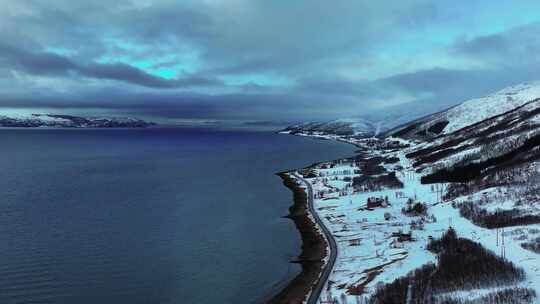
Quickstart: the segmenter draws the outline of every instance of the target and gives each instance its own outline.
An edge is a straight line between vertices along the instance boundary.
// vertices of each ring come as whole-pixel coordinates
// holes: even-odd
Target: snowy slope
[[[418,120],[405,125],[395,130],[390,130],[389,135],[409,138],[418,137],[430,137],[452,133],[463,128],[476,124],[485,120],[518,108],[533,100],[540,98],[540,81],[537,81],[508,87],[485,97],[468,100],[456,106],[444,111],[430,115]]]
[[[442,133],[449,133],[484,120],[491,117],[507,112],[525,104],[530,101],[540,97],[540,81],[531,83],[521,84],[515,86],[509,87],[490,95],[482,98],[473,99],[466,101],[459,105],[447,111],[444,117],[450,122]]]
[[[350,118],[348,119],[341,119],[324,122],[307,122],[294,125],[287,127],[284,132],[295,134],[303,134],[307,135],[312,134],[327,134],[331,135],[356,136],[373,136],[377,131],[377,126],[371,121],[359,118]]]

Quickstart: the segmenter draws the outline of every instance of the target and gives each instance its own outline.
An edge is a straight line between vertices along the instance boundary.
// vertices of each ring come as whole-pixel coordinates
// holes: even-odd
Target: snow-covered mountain
[[[68,128],[146,128],[155,124],[138,119],[117,117],[84,117],[68,115],[40,114],[32,114],[30,115],[24,115],[10,116],[0,115],[0,127],[45,127]]]
[[[352,118],[348,119],[342,119],[325,122],[307,122],[294,125],[288,127],[282,131],[294,134],[301,134],[310,135],[314,134],[325,135],[352,136],[357,136],[361,137],[368,136],[372,136],[377,133],[378,129],[376,124],[367,120],[359,118]]]
[[[485,97],[468,100],[456,106],[444,111],[429,115],[410,123],[389,131],[389,135],[398,135],[402,137],[413,137],[418,136],[431,137],[439,135],[448,134],[458,130],[481,122],[485,120],[518,108],[533,100],[540,98],[540,81],[508,87]]]
[[[324,122],[306,122],[287,127],[284,132],[307,135],[329,135],[344,136],[367,137],[379,135],[386,135],[410,138],[430,138],[444,134],[448,134],[463,128],[518,108],[535,99],[540,98],[540,81],[536,81],[507,87],[486,97],[471,99],[448,109],[432,114],[427,114],[417,107],[410,110],[404,111],[403,106],[399,106],[372,117],[341,119]]]

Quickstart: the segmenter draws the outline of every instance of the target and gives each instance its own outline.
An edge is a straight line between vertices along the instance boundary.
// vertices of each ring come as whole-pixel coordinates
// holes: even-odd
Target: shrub
[[[426,204],[420,202],[414,203],[410,200],[407,205],[407,206],[402,209],[402,213],[403,213],[410,216],[423,216],[427,215],[427,212],[428,208]]]
[[[524,243],[520,244],[523,248],[534,252],[540,254],[540,237],[538,237],[531,241]]]

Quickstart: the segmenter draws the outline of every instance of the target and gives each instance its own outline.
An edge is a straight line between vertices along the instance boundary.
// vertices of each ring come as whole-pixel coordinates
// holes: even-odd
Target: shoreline
[[[277,294],[270,299],[267,303],[271,304],[286,303],[303,303],[307,298],[312,288],[317,282],[323,270],[324,261],[328,254],[327,249],[328,245],[324,237],[319,231],[314,222],[310,217],[308,203],[307,192],[297,184],[295,179],[290,176],[288,172],[281,172],[276,174],[283,180],[283,184],[293,192],[293,204],[289,209],[289,213],[286,217],[293,221],[301,236],[302,243],[301,252],[296,261],[291,262],[300,264],[302,268],[301,272],[294,278]]]
[[[330,245],[318,227],[309,210],[307,194],[307,190],[299,186],[296,179],[290,176],[295,169],[276,173],[282,180],[284,185],[293,193],[293,204],[289,208],[289,214],[283,217],[291,219],[294,223],[298,232],[300,233],[302,243],[301,248],[301,252],[297,260],[290,262],[300,264],[302,268],[301,272],[288,283],[275,295],[266,303],[271,304],[289,303],[291,304],[308,302],[310,294],[323,273]],[[358,144],[338,138],[330,138],[323,136],[300,135],[278,132],[278,134],[290,135],[306,137],[316,140],[336,141],[342,143],[348,144],[354,147],[359,148]],[[329,161],[318,161],[302,169],[308,169]]]

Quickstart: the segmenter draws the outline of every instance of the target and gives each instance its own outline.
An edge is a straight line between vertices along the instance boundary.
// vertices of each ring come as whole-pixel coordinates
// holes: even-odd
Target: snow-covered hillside
[[[84,117],[68,115],[38,114],[32,114],[30,115],[26,115],[8,116],[0,115],[0,127],[45,127],[68,128],[135,128],[148,127],[154,125],[153,123],[144,121],[139,119],[116,117]]]
[[[540,81],[537,81],[508,87],[485,97],[468,100],[456,106],[444,111],[425,117],[418,121],[405,125],[398,129],[390,132],[391,135],[395,135],[408,137],[423,136],[431,137],[443,134],[448,134],[463,128],[480,122],[515,109],[533,100],[540,98]]]
[[[287,127],[283,132],[294,134],[315,135],[333,135],[366,137],[375,135],[378,131],[377,125],[370,121],[359,118],[351,118],[347,119],[341,119],[325,122],[307,122],[294,125]]]
[[[507,112],[525,104],[530,101],[535,99],[540,98],[540,81],[531,83],[522,84],[506,88],[488,96],[481,98],[469,100],[447,111],[445,116],[449,123],[443,131],[443,133],[449,133],[475,123],[477,123],[491,117]]]

